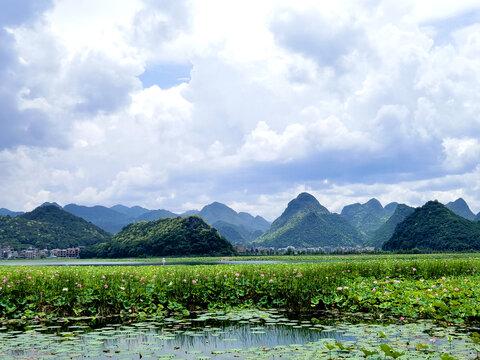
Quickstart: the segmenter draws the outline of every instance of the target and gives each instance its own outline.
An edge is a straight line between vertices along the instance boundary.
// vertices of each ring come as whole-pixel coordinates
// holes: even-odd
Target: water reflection
[[[223,320],[227,316],[210,317],[202,315],[198,318],[187,321],[168,319],[132,324],[104,324],[98,328],[93,328],[83,324],[37,324],[15,329],[4,327],[0,327],[0,359],[141,359],[170,359],[205,360],[212,358],[219,360],[234,359],[261,359],[306,357],[310,359],[325,358],[336,358],[341,355],[347,358],[362,356],[361,348],[375,349],[380,350],[379,345],[388,343],[397,348],[402,347],[402,351],[409,351],[417,355],[429,356],[435,353],[449,352],[459,358],[474,358],[473,345],[466,335],[454,328],[446,329],[431,322],[423,322],[407,324],[350,323],[322,319],[320,324],[313,324],[305,320],[291,320],[280,314],[273,314],[269,317],[245,312],[234,316],[235,320]],[[354,350],[340,352],[337,342]],[[417,344],[422,344],[422,353],[418,352],[416,348]],[[455,337],[453,341],[448,340],[449,332]],[[333,346],[335,350],[327,350],[326,344]]]

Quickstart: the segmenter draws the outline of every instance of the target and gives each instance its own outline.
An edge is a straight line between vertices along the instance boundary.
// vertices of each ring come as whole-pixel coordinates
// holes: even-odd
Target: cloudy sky
[[[431,199],[447,202],[463,196],[474,212],[480,211],[480,7],[477,1],[426,0],[418,1],[330,1],[122,0],[0,0],[0,206],[15,210],[30,210],[46,201],[111,206],[118,203],[179,211],[201,207],[213,201],[220,201],[239,211],[248,211],[273,220],[300,191],[310,191],[331,211],[340,211],[344,205],[377,197],[384,205],[392,200],[418,206]]]

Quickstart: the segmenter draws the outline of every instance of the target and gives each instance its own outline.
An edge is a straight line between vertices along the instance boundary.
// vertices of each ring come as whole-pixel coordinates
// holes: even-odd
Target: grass
[[[183,266],[66,266],[1,266],[0,271],[0,317],[7,319],[35,319],[59,317],[123,315],[142,318],[150,315],[171,314],[178,316],[188,316],[191,311],[225,308],[283,308],[295,311],[322,310],[358,311],[393,315],[399,318],[431,318],[447,322],[480,321],[480,278],[477,274],[480,264],[480,258],[471,254],[443,258],[443,254],[437,256],[417,255],[404,259],[397,256],[381,256],[377,259],[367,256],[321,258],[331,260],[343,260],[317,263],[249,264],[238,264]]]

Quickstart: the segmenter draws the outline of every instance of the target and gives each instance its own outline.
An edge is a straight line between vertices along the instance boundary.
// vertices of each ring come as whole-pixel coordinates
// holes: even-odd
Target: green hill
[[[480,250],[480,224],[461,217],[437,201],[429,201],[423,206],[417,209],[402,222],[398,224],[392,236],[383,246],[383,250],[408,250],[416,248],[421,249],[428,249],[444,251]]]
[[[307,193],[301,193],[298,197],[290,202],[282,215],[273,222],[270,229],[252,243],[256,246],[262,246],[279,248],[290,246],[299,247],[352,246],[361,245],[364,239],[358,231],[340,215],[331,213],[317,201],[315,197]]]
[[[210,255],[214,256],[231,255],[235,253],[233,246],[214,229],[207,224],[199,216],[190,216],[188,217],[166,218],[148,222],[139,222],[128,225],[119,233],[115,235],[107,242],[90,247],[82,253],[82,257],[111,257],[116,258],[121,257],[195,255]]]
[[[391,217],[379,228],[374,232],[371,238],[367,241],[367,245],[372,246],[376,248],[381,248],[384,243],[391,238],[395,230],[396,226],[400,223],[405,220],[405,218],[414,212],[414,208],[403,204],[398,204],[395,211]]]
[[[32,246],[39,249],[43,249],[64,248],[76,246],[86,246],[105,241],[110,237],[110,234],[94,225],[55,206],[41,206],[30,212],[15,217],[5,216],[0,216],[0,245],[12,247],[16,249],[24,249]]]
[[[396,207],[396,203],[391,203],[384,208],[378,200],[373,198],[364,204],[357,203],[345,206],[342,210],[341,215],[343,217],[348,221],[367,238],[370,238],[376,230],[380,228],[389,218],[393,213]]]

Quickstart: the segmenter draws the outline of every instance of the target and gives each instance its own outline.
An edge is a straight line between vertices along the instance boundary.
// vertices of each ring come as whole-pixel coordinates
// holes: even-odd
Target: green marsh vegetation
[[[0,269],[0,316],[5,319],[36,319],[62,317],[119,315],[136,318],[143,318],[153,314],[173,314],[177,316],[187,316],[193,311],[239,308],[280,308],[296,312],[318,310],[333,310],[390,315],[400,318],[431,318],[449,323],[480,320],[480,279],[477,274],[480,264],[480,259],[475,257],[437,259],[421,256],[414,259],[398,259],[394,257],[383,257],[377,260],[367,259],[360,261],[336,261],[317,263],[241,264],[182,266],[107,266],[70,266],[66,267],[46,266],[5,266]]]

